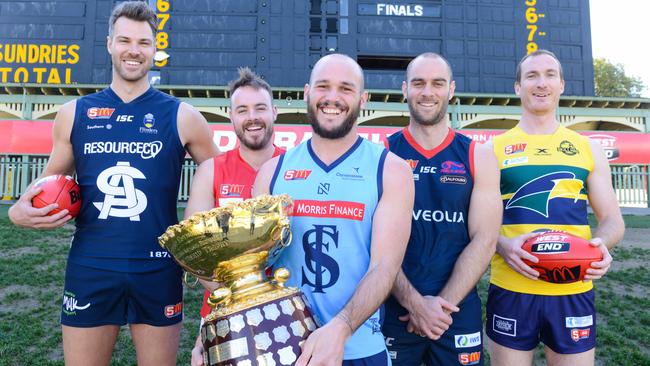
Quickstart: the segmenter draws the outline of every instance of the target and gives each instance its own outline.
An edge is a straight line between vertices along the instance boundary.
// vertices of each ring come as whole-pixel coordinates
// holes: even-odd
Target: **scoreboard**
[[[525,54],[540,48],[548,49],[556,53],[563,64],[567,95],[594,95],[593,68],[588,0],[381,0],[147,0],[158,15],[157,54],[155,66],[150,75],[153,82],[170,85],[222,86],[235,77],[238,66],[249,66],[265,77],[273,87],[302,87],[307,81],[311,68],[320,57],[333,52],[344,53],[356,59],[366,72],[366,87],[374,89],[400,89],[406,66],[413,57],[428,51],[440,53],[451,62],[458,91],[477,93],[512,93],[516,64]],[[107,84],[111,76],[110,59],[105,48],[110,10],[119,1],[99,0],[25,0],[0,2],[0,83],[84,84]]]

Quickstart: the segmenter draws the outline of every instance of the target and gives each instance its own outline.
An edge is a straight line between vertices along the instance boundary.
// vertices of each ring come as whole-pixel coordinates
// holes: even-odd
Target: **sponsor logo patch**
[[[463,185],[467,183],[467,179],[465,176],[453,175],[443,175],[439,178],[441,183],[450,184],[448,183],[455,184],[463,184]]]
[[[495,332],[509,336],[516,337],[516,326],[517,320],[503,317],[497,315],[493,315],[492,327]]]
[[[242,194],[245,187],[244,185],[232,184],[221,184],[220,187],[220,194],[221,196],[230,197],[240,197]]]
[[[338,172],[337,171],[336,176],[341,178],[345,180],[364,180],[363,174],[362,176],[359,171],[360,167],[353,167],[351,170],[346,173]]]
[[[463,212],[457,211],[429,210],[425,210],[419,209],[413,211],[412,216],[415,221],[421,220],[429,222],[437,222],[460,223],[464,223],[464,217]]]
[[[410,166],[412,170],[415,170],[418,164],[419,160],[407,159],[406,161],[409,166]]]
[[[182,314],[183,305],[182,301],[178,303],[173,305],[169,305],[165,306],[164,311],[166,317],[169,318],[175,317]]]
[[[106,108],[92,107],[87,110],[87,117],[91,119],[109,119],[112,115],[115,109],[113,108]]]
[[[441,168],[440,172],[446,174],[466,174],[466,170],[464,164],[454,161],[446,161],[441,164]]]
[[[319,183],[319,185],[317,189],[317,194],[324,195],[328,195],[331,187],[330,183]]]
[[[481,332],[475,332],[477,333],[457,335],[454,336],[455,344],[455,348],[466,348],[478,346],[481,344]]]
[[[556,254],[568,252],[570,248],[570,244],[565,242],[546,242],[542,243],[536,243],[532,245],[531,252],[538,254]]]
[[[98,154],[139,154],[142,159],[148,159],[155,158],[162,149],[163,145],[161,141],[145,142],[131,142],[109,141],[95,141],[97,142],[86,143],[84,144],[83,155]]]
[[[590,334],[590,329],[586,328],[588,329],[571,329],[570,334],[571,332],[571,337],[574,342],[577,342],[582,339],[586,339],[589,338]]]
[[[571,142],[566,140],[563,140],[557,149],[557,151],[561,152],[566,155],[571,156],[573,156],[579,153],[579,152]]]
[[[90,301],[84,305],[79,305],[75,294],[71,292],[66,290],[64,292],[62,305],[63,307],[63,313],[68,316],[77,315],[76,311],[87,310],[91,305]]]
[[[528,157],[516,157],[518,158],[506,159],[503,162],[503,166],[506,167],[516,165],[523,164],[528,162]]]
[[[341,218],[362,221],[365,213],[365,204],[356,202],[342,201],[329,201],[307,200],[295,200],[294,205],[293,216],[313,217],[324,218]]]
[[[134,115],[118,115],[116,118],[116,122],[133,122]]]
[[[305,180],[308,178],[312,171],[310,170],[292,170],[294,169],[285,171],[284,176],[284,180]]]
[[[509,145],[504,148],[504,154],[509,155],[524,152],[526,148],[527,144],[528,143],[517,143],[515,144]]]
[[[458,360],[460,364],[465,365],[474,365],[479,363],[481,358],[481,353],[482,352],[478,351],[476,352],[466,353],[462,353],[458,354]]]
[[[153,128],[155,125],[155,118],[153,114],[149,113],[147,113],[143,118],[143,122],[144,127],[140,127],[139,131],[141,132],[139,133],[152,134],[157,134],[158,130]]]
[[[587,316],[577,317],[565,317],[565,326],[568,328],[578,328],[592,326],[593,324],[593,318],[592,314]]]

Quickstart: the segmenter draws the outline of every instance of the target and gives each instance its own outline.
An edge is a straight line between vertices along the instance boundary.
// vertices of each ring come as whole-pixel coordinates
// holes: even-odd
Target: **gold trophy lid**
[[[274,254],[272,258],[277,258],[277,252],[290,243],[289,217],[293,208],[293,201],[287,194],[277,195],[278,196],[264,195],[238,202],[232,202],[225,206],[206,211],[196,213],[178,224],[170,226],[158,239],[161,246],[169,251],[178,263],[188,272],[204,280],[220,281],[215,271],[220,263],[241,255],[265,251],[269,251]]]

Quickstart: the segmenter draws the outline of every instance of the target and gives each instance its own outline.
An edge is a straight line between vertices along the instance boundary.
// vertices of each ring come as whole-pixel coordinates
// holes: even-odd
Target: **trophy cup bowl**
[[[197,213],[175,225],[169,227],[159,239],[160,245],[169,251],[184,270],[204,280],[218,282],[221,286],[210,295],[208,302],[212,309],[200,329],[204,351],[204,364],[208,366],[245,365],[292,365],[300,353],[300,344],[318,327],[317,322],[303,294],[297,289],[283,286],[291,274],[283,267],[275,270],[270,280],[264,273],[265,269],[271,266],[285,247],[291,243],[291,234],[288,217],[293,209],[293,202],[287,194],[275,196],[264,195],[251,199],[233,203],[207,211]]]

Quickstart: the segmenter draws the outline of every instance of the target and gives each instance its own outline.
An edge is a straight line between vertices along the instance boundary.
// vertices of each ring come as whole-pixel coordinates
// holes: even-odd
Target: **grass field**
[[[55,231],[39,231],[16,228],[9,221],[6,214],[7,205],[0,205],[0,365],[63,365],[63,360],[59,319],[65,262],[73,227],[69,225]],[[633,233],[639,239],[631,245],[624,244],[614,250],[615,264],[607,277],[597,283],[598,333],[597,365],[650,365],[650,270],[646,267],[650,260],[650,229],[650,219],[646,217],[625,217],[628,228],[626,238]],[[185,289],[185,319],[177,365],[189,365],[190,351],[197,332],[201,292],[197,289]],[[127,330],[124,326],[117,342],[112,362],[113,365],[135,365],[135,353]],[[479,285],[481,296],[485,297],[487,282],[485,277]],[[544,365],[538,355],[536,364]]]

